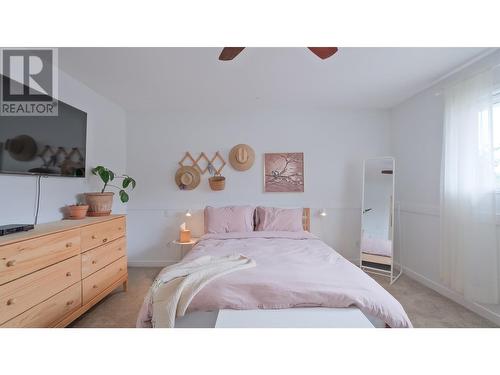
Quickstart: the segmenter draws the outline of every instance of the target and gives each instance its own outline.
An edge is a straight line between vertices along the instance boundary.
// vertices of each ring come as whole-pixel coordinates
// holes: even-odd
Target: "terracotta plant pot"
[[[70,219],[77,220],[82,219],[86,217],[89,206],[87,205],[71,205],[69,206],[68,207],[68,218]]]
[[[89,209],[86,216],[107,216],[111,214],[114,192],[105,192],[103,193],[85,193],[85,197],[86,201],[89,206]]]

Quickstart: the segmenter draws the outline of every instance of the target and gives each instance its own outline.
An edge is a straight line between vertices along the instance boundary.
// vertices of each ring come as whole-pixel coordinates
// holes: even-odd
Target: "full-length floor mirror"
[[[389,277],[391,284],[401,275],[401,269],[397,270],[395,266],[394,257],[394,199],[395,177],[395,161],[393,157],[370,158],[364,161],[363,194],[362,201],[361,224],[360,257],[360,267],[365,271]]]

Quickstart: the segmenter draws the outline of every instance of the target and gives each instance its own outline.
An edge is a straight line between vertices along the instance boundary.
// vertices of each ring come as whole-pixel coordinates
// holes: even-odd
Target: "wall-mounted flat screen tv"
[[[22,174],[73,177],[85,177],[86,155],[86,141],[87,113],[58,100],[58,114],[54,116],[12,116],[0,115],[0,173],[7,174]]]

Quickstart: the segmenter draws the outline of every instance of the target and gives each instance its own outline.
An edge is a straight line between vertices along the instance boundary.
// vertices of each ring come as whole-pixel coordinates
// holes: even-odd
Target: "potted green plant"
[[[99,176],[103,183],[104,184],[101,192],[86,193],[85,196],[87,204],[89,205],[88,216],[106,216],[111,214],[114,192],[107,192],[105,191],[107,187],[118,189],[121,202],[125,203],[129,201],[129,196],[126,190],[131,190],[135,188],[136,182],[133,178],[127,175],[117,175],[109,169],[102,166],[98,166],[92,169],[92,174]],[[117,178],[122,179],[121,187],[110,183]]]

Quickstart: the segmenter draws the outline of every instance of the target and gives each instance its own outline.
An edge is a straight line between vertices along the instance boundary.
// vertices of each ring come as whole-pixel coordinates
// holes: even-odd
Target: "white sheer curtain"
[[[496,225],[496,191],[494,167],[493,145],[492,102],[493,86],[491,72],[486,72],[448,88],[446,92],[446,100],[443,145],[441,197],[441,272],[442,280],[447,286],[463,295],[466,299],[482,303],[498,304],[499,300],[499,256]]]

